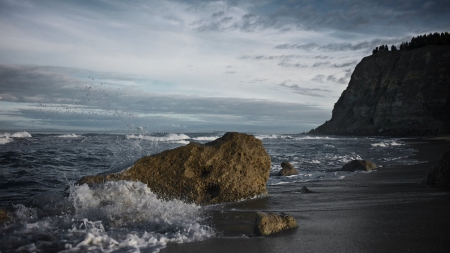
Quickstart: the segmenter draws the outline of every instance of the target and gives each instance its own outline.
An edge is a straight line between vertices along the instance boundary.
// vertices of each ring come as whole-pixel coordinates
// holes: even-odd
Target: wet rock
[[[442,154],[439,160],[437,165],[432,168],[428,171],[426,176],[423,182],[429,185],[442,186],[446,187],[450,187],[450,149]]]
[[[81,179],[78,184],[86,183],[90,184],[99,183],[110,180],[121,180],[140,181],[146,184],[155,194],[164,199],[180,199],[184,201],[203,205],[230,202],[265,194],[267,194],[266,183],[268,179],[271,166],[270,158],[260,140],[251,135],[236,133],[227,133],[215,141],[204,144],[193,143],[157,154],[141,158],[131,167],[123,172],[107,175],[88,176]]]
[[[278,172],[277,176],[284,176],[297,175],[298,173],[298,171],[288,162],[282,162],[281,165],[282,169]]]
[[[356,171],[360,170],[365,171],[370,171],[376,169],[377,167],[374,163],[370,161],[360,160],[354,160],[346,164],[342,167],[341,171]]]
[[[257,216],[255,220],[254,227],[254,233],[258,235],[269,235],[277,233],[281,231],[289,229],[298,227],[298,225],[294,218],[291,216],[283,213],[279,214],[275,213],[271,213],[257,212]]]
[[[302,193],[312,193],[312,191],[307,188],[308,187],[303,186],[300,191]]]
[[[8,214],[6,210],[0,209],[0,224],[1,224],[9,220]]]

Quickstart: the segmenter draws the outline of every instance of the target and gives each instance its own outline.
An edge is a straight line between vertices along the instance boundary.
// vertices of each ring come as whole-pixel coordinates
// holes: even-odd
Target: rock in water
[[[305,194],[309,193],[312,193],[312,191],[307,188],[308,187],[303,186],[300,191],[302,193],[307,193]]]
[[[288,162],[282,162],[281,165],[282,169],[279,171],[277,175],[280,176],[284,176],[297,175],[298,173],[298,171]]]
[[[354,160],[346,164],[342,167],[341,171],[358,171],[356,170],[370,171],[376,169],[377,167],[374,163],[370,161],[360,160]]]
[[[4,223],[9,220],[8,214],[6,210],[0,209],[0,225]]]
[[[298,227],[298,224],[292,216],[286,214],[282,214],[258,212],[255,221],[254,226],[254,230],[255,234],[260,235],[269,235],[280,232],[280,231],[293,228]]]
[[[442,154],[437,165],[432,168],[428,171],[424,181],[426,184],[431,185],[450,187],[450,149]]]
[[[141,158],[131,167],[123,172],[107,175],[88,176],[81,179],[78,183],[83,184],[101,183],[108,180],[121,180],[140,181],[146,184],[158,196],[165,199],[177,199],[203,205],[230,202],[265,194],[267,194],[266,186],[271,166],[270,157],[263,146],[261,141],[251,135],[236,133],[227,133],[218,139],[202,145],[192,142],[188,145]]]

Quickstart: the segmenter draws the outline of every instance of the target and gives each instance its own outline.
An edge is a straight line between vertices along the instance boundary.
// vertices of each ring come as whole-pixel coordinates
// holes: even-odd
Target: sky
[[[222,1],[180,0],[159,1],[77,0],[56,1],[44,0],[0,0],[0,131],[111,131],[144,129],[148,132],[186,132],[236,131],[252,133],[300,133],[315,128],[330,119],[333,106],[347,86],[356,64],[371,53],[375,47],[383,44],[397,45],[423,33],[450,31],[450,0],[427,1],[409,0],[390,1],[324,0],[283,1],[229,0]]]

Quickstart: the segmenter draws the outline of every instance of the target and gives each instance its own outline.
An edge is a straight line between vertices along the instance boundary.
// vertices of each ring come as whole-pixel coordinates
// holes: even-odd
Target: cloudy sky
[[[55,129],[71,131],[115,130],[141,127],[150,132],[179,132],[232,131],[278,133],[299,133],[316,127],[330,118],[333,106],[348,83],[355,66],[364,57],[370,55],[373,48],[381,44],[398,44],[422,33],[450,31],[450,2],[446,0],[427,1],[409,0],[400,1],[314,0],[258,1],[254,0],[206,1],[197,0],[181,1],[96,1],[0,0],[0,131]]]

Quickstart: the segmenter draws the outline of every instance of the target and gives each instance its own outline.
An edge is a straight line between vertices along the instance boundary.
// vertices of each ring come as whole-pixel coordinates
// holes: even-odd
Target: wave
[[[200,137],[196,137],[192,138],[193,140],[200,141],[213,141],[221,137],[219,136],[202,136]]]
[[[6,133],[0,134],[0,137],[17,138],[30,138],[33,136],[29,133],[24,131],[20,132],[16,132],[11,134],[12,133]]]
[[[158,252],[169,243],[183,243],[203,240],[216,235],[211,227],[204,225],[206,218],[201,207],[194,204],[187,204],[177,200],[165,201],[161,200],[144,184],[140,182],[122,181],[104,183],[95,187],[90,187],[86,184],[76,186],[72,184],[69,188],[69,198],[64,200],[66,204],[74,210],[69,214],[65,213],[43,217],[36,214],[48,212],[48,205],[44,206],[43,211],[38,208],[28,208],[20,204],[16,206],[15,218],[17,222],[10,223],[9,228],[15,231],[13,237],[0,239],[6,249],[16,249],[20,248],[24,251],[41,252],[53,251],[64,252],[142,252]],[[45,243],[35,240],[35,238],[53,238]]]
[[[59,135],[55,137],[62,138],[77,138],[81,137],[80,135],[72,134],[67,134],[63,135]]]
[[[384,142],[374,143],[370,145],[373,147],[383,147],[400,146],[405,144],[401,143],[400,143],[394,140],[395,141],[382,141]]]
[[[255,135],[255,138],[262,140],[265,139],[277,139],[280,137],[274,134],[271,135]]]
[[[136,139],[147,140],[155,142],[163,142],[178,143],[187,144],[189,143],[188,139],[190,139],[189,135],[183,134],[172,134],[172,133],[165,136],[154,136],[142,135],[143,134],[136,135],[132,134],[125,137],[128,139]]]
[[[303,137],[298,137],[292,138],[295,140],[334,140],[337,138],[334,138],[326,136],[301,136]]]
[[[0,145],[6,144],[14,141],[12,140],[14,139],[7,137],[2,137],[4,136],[0,137]]]
[[[30,138],[33,136],[29,133],[24,131],[20,132],[16,132],[11,134],[12,133],[6,133],[0,134],[0,145],[6,144],[14,141],[13,137],[14,138]]]

